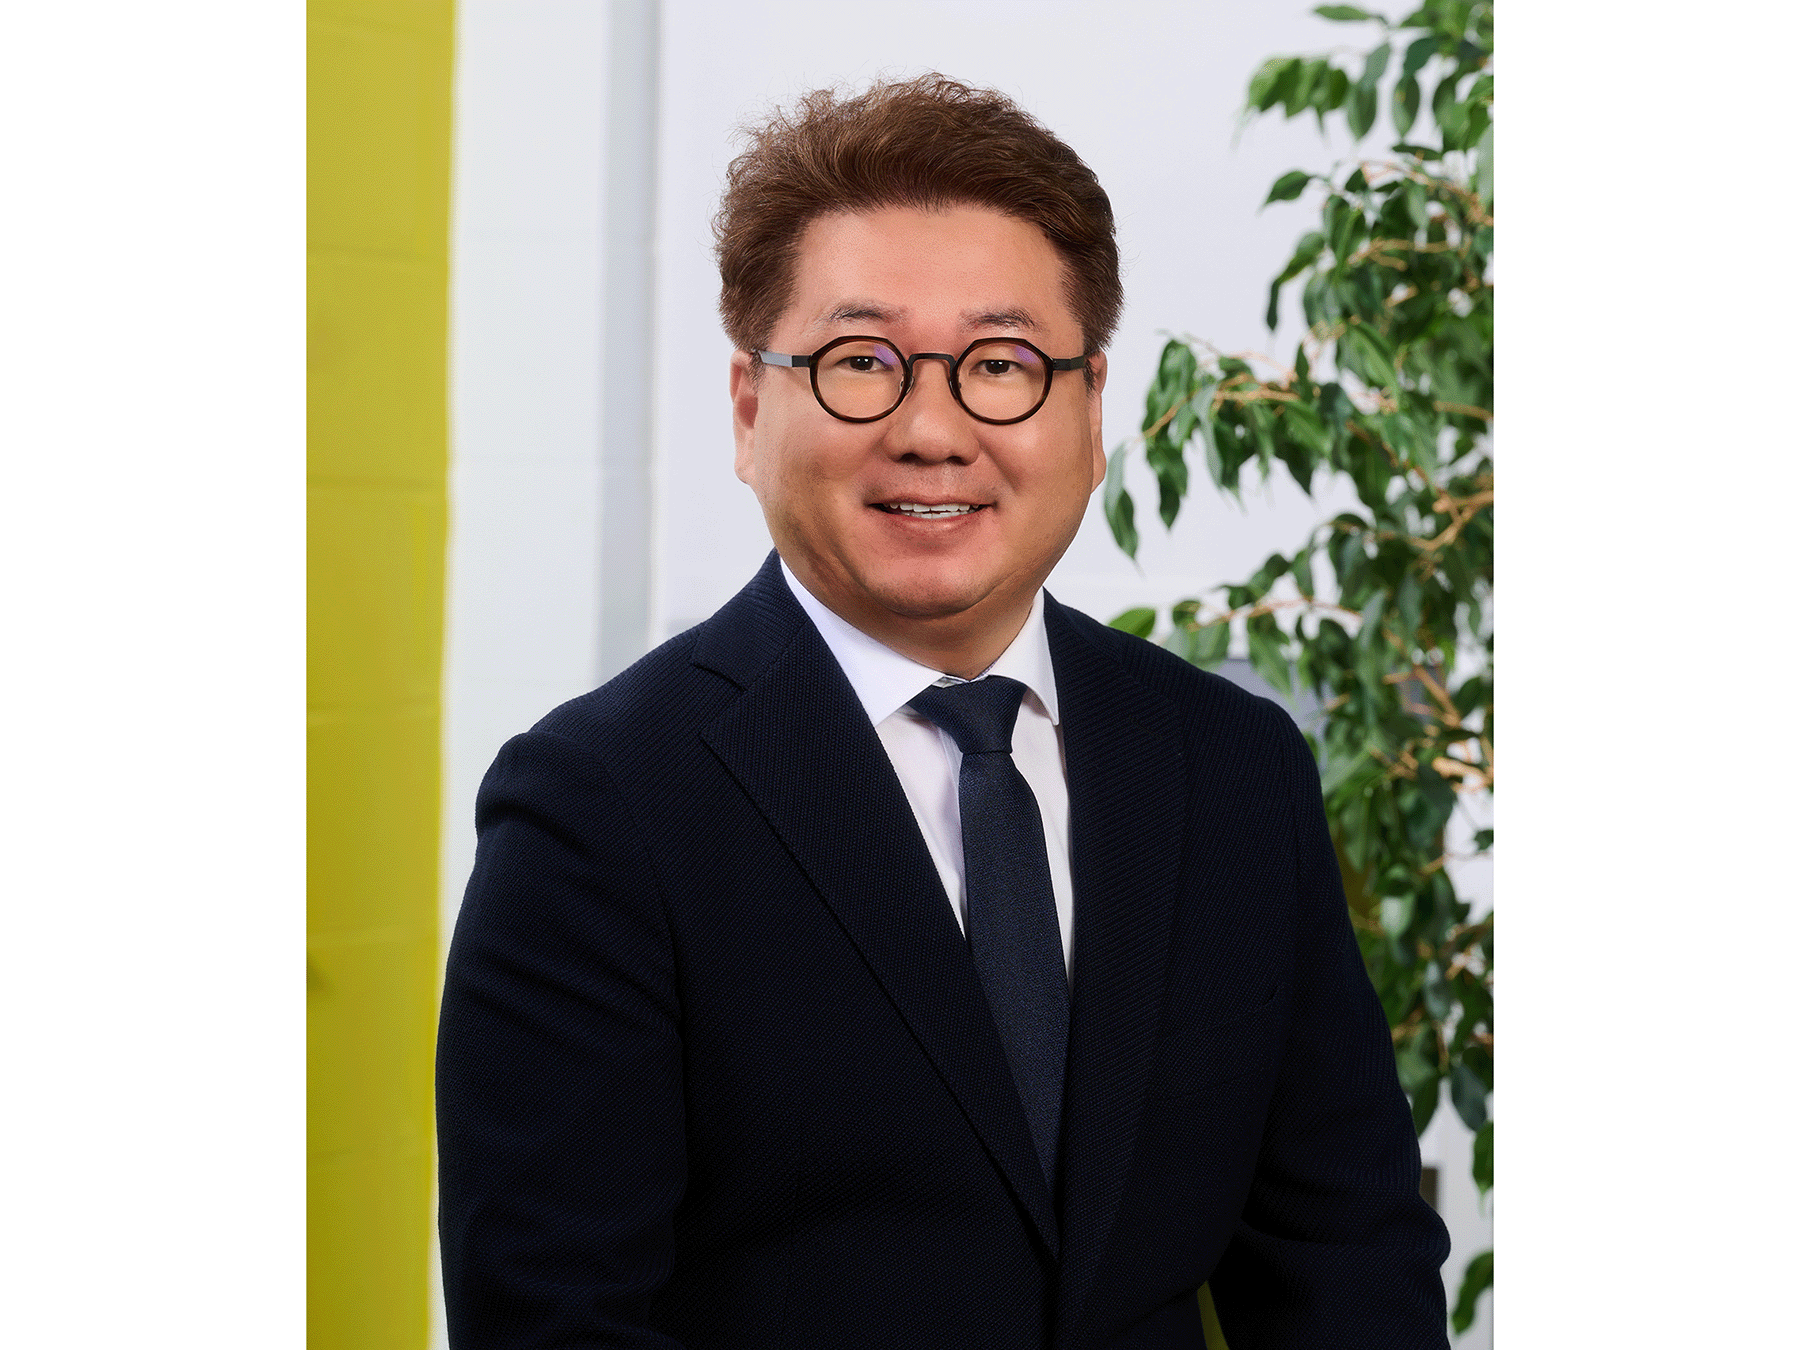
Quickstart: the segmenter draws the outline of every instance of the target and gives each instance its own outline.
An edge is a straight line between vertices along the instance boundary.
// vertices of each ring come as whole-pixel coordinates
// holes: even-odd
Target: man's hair
[[[714,230],[721,281],[720,309],[727,334],[740,351],[764,349],[792,294],[799,241],[807,225],[822,215],[900,207],[934,210],[961,205],[984,207],[1039,227],[1064,262],[1067,302],[1081,326],[1085,353],[1102,349],[1117,323],[1123,297],[1111,204],[1094,174],[1066,144],[1008,98],[992,90],[972,88],[934,73],[905,81],[879,81],[855,97],[820,89],[804,96],[792,111],[777,111],[760,124],[743,128],[749,147],[731,163]]]

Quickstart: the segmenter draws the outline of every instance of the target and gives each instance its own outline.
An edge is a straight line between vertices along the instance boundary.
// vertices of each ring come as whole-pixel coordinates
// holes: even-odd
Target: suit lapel
[[[1054,1255],[1060,1244],[1051,1200],[1001,1046],[965,944],[902,788],[878,737],[834,657],[793,598],[773,556],[757,578],[709,624],[696,645],[694,661],[731,678],[744,692],[703,734],[703,739],[749,795],[843,927],[954,1097]]]
[[[1073,1001],[1063,1134],[1063,1256],[1057,1315],[1057,1345],[1070,1345],[1107,1244],[1128,1176],[1155,1049],[1173,919],[1185,794],[1179,723],[1169,701],[1132,679],[1078,630],[1054,601],[1046,601],[1046,617],[1061,713],[1071,809],[1072,867],[1076,905]]]

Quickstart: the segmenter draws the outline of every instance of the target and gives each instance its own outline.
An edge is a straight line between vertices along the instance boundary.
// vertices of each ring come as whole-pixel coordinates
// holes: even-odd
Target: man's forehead
[[[1033,223],[985,206],[958,204],[940,208],[901,206],[828,213],[809,222],[798,237],[792,287],[778,325],[793,343],[815,347],[835,337],[863,331],[934,351],[981,335],[1014,333],[1041,345],[1061,346],[1078,339],[1080,325],[1069,299],[1067,265],[1045,233]]]

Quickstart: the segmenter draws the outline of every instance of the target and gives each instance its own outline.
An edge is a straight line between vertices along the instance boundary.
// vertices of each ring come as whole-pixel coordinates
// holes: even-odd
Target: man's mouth
[[[945,518],[969,514],[985,509],[987,504],[960,503],[932,504],[905,502],[882,502],[873,504],[879,509],[890,513],[925,519]]]

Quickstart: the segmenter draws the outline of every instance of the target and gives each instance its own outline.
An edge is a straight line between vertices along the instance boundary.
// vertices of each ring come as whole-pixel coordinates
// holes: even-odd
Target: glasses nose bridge
[[[902,398],[907,397],[918,383],[917,362],[942,361],[944,365],[948,389],[957,403],[962,406],[962,400],[957,373],[959,357],[951,353],[923,351],[902,358],[905,364],[907,389]]]

